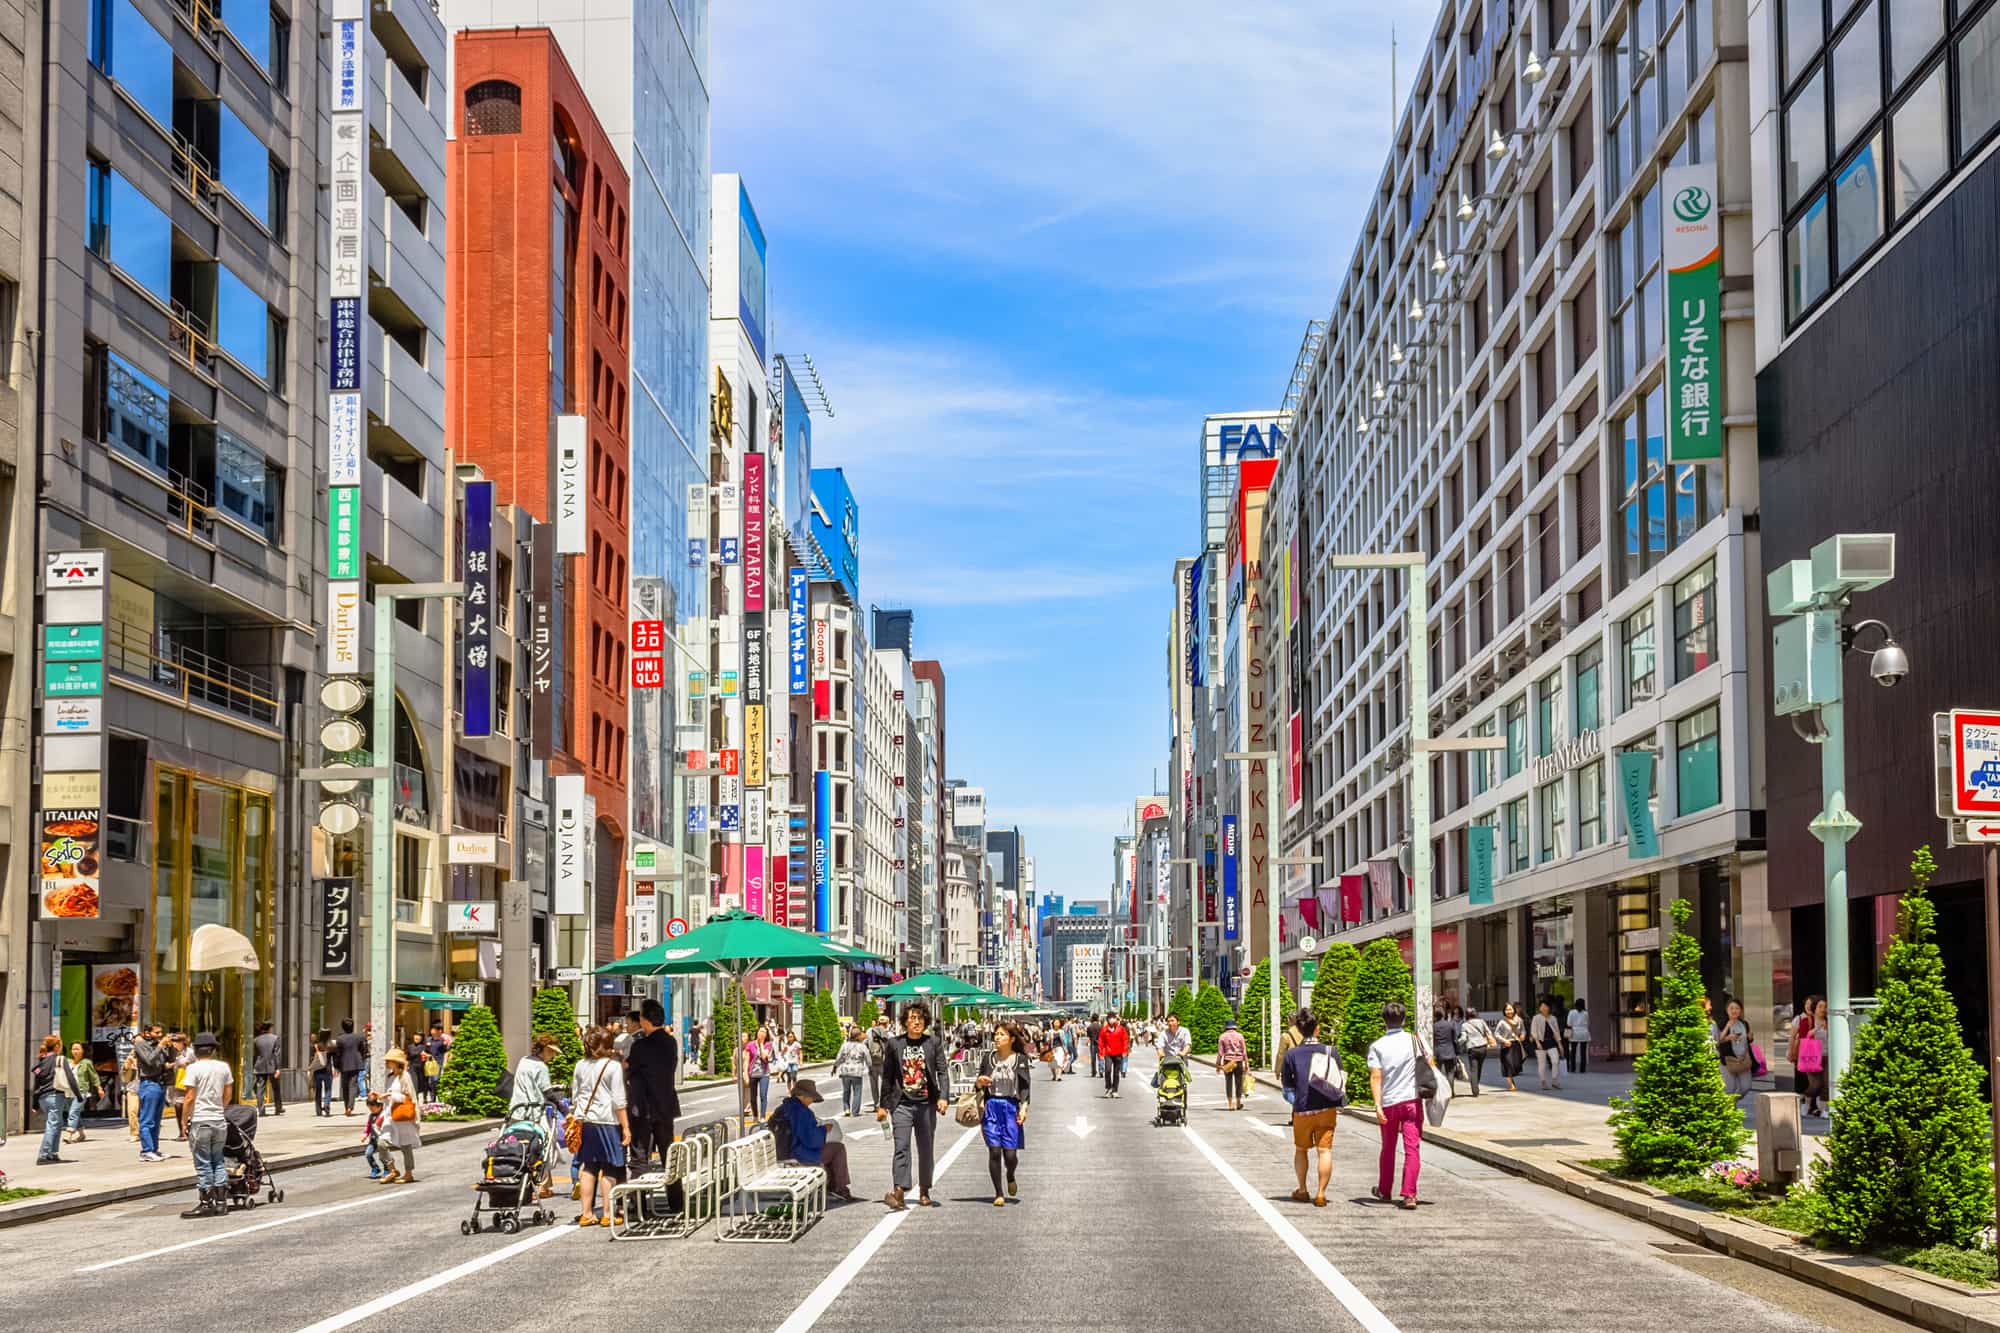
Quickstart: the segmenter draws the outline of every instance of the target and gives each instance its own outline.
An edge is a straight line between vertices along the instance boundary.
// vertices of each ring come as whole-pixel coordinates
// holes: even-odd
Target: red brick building
[[[448,248],[447,435],[460,459],[478,464],[496,484],[496,500],[553,521],[556,417],[581,414],[587,421],[587,553],[563,558],[564,667],[558,675],[555,771],[583,774],[596,807],[595,953],[601,962],[625,953],[624,883],[628,770],[629,180],[623,165],[547,28],[464,31],[455,36],[454,138],[448,146]]]

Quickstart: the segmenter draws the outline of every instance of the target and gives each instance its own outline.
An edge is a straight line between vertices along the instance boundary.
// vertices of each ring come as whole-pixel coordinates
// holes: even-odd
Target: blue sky
[[[1407,45],[1429,31],[1433,0],[1322,3],[834,4],[722,0],[712,7],[713,169],[741,172],[766,231],[773,347],[814,356],[836,415],[815,421],[815,464],[844,466],[861,510],[863,599],[915,609],[918,655],[941,658],[947,675],[949,773],[987,788],[991,822],[1022,826],[1042,890],[1088,900],[1108,893],[1111,837],[1130,827],[1132,798],[1167,780],[1166,652],[1173,561],[1197,543],[1197,440],[1204,413],[1278,406],[1308,318],[1325,317],[1387,147],[1390,22]]]

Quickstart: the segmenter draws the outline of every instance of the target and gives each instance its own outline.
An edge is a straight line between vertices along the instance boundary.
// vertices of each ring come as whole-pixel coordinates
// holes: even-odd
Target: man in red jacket
[[[1114,1014],[1108,1018],[1100,1033],[1096,1047],[1105,1083],[1107,1097],[1116,1098],[1126,1058],[1130,1049],[1130,1032],[1120,1018]]]

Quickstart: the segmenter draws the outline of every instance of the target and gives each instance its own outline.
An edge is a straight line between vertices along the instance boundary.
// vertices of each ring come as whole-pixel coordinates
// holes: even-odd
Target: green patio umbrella
[[[952,1006],[967,1006],[989,1003],[1000,997],[976,984],[948,973],[927,971],[912,975],[901,981],[875,988],[869,994],[876,999],[929,1001]]]

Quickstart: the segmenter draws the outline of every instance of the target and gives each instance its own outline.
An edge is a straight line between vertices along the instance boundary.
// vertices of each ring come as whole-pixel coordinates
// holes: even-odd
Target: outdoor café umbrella
[[[948,973],[927,971],[918,973],[892,984],[875,988],[869,993],[873,998],[895,1000],[928,1000],[951,1006],[965,1006],[991,1003],[1001,997],[976,984]]]
[[[871,952],[777,924],[742,909],[719,913],[699,927],[596,970],[598,975],[635,976],[683,975],[709,973],[728,978],[740,984],[748,974],[768,969],[851,965],[882,960]]]

